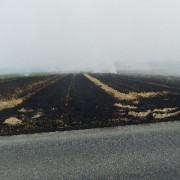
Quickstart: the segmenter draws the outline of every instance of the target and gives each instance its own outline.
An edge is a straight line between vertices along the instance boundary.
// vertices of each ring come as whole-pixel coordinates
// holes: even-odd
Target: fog
[[[166,69],[173,72],[180,68],[180,13],[179,9],[180,5],[180,0],[50,0],[0,0],[0,73],[11,72],[41,71],[76,72],[82,71],[103,72],[117,72],[117,70],[137,70],[160,69]]]

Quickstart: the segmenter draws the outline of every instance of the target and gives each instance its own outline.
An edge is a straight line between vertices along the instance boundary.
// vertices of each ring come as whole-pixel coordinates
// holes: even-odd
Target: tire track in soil
[[[86,128],[95,127],[106,126],[110,125],[111,118],[112,119],[117,118],[117,112],[115,106],[114,108],[115,99],[95,85],[90,81],[82,74],[77,74],[74,79],[70,93],[71,101],[69,102],[69,106],[71,109],[72,114],[71,115],[71,126],[73,127]]]
[[[72,88],[76,74],[74,74],[68,89],[67,95],[66,96],[65,105],[68,106],[71,100],[72,100],[70,96],[70,92]]]

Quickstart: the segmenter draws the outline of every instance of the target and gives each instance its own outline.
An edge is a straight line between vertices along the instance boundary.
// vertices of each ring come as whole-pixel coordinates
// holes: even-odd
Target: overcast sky
[[[82,70],[103,71],[101,70],[113,71],[117,63],[122,68],[138,69],[148,65],[154,67],[164,63],[168,68],[167,62],[173,62],[177,63],[180,69],[180,0],[0,0],[0,69],[44,69],[48,71],[67,70]]]

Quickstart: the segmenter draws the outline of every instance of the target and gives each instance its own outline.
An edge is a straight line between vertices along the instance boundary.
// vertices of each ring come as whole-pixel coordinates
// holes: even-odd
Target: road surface
[[[145,125],[132,125],[128,126],[99,129],[84,130],[37,134],[31,135],[24,135],[8,137],[0,137],[0,180],[10,179],[14,180],[39,179],[45,180],[62,179],[120,179],[124,180],[129,179],[135,180],[136,179],[155,179],[153,180],[161,179],[165,180],[172,179],[180,179],[180,122],[169,122],[165,123],[160,123]]]

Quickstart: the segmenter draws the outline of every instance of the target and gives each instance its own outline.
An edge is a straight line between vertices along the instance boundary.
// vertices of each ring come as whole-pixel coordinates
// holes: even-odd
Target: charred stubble
[[[151,85],[141,78],[136,78],[132,84],[134,77],[130,77],[128,82],[128,77],[112,74],[92,74],[92,76],[111,87],[122,93],[137,92],[147,92],[151,91],[155,92],[159,92],[164,90],[170,92],[166,95],[157,97],[143,98],[135,100],[121,100],[108,93],[100,87],[88,79],[82,74],[70,74],[56,77],[56,81],[43,87],[38,91],[34,93],[26,99],[20,104],[15,107],[0,111],[0,135],[8,135],[25,133],[44,132],[75,129],[99,127],[119,125],[143,123],[164,121],[175,120],[179,120],[180,103],[179,100],[178,82],[171,87],[162,88],[163,86],[163,80],[159,84],[162,86],[154,85],[152,90]],[[22,123],[17,125],[13,125],[4,124],[5,120],[9,118],[13,118],[22,121]],[[8,89],[10,83],[12,88],[13,86],[19,86],[19,83],[15,84],[17,79],[13,79],[15,82],[5,81]],[[3,96],[6,85],[4,85],[0,89],[1,96]],[[158,80],[151,79],[147,82],[152,82]],[[9,88],[9,95],[12,91]],[[26,82],[26,78],[22,79]],[[24,96],[26,96],[26,92],[24,92]]]

